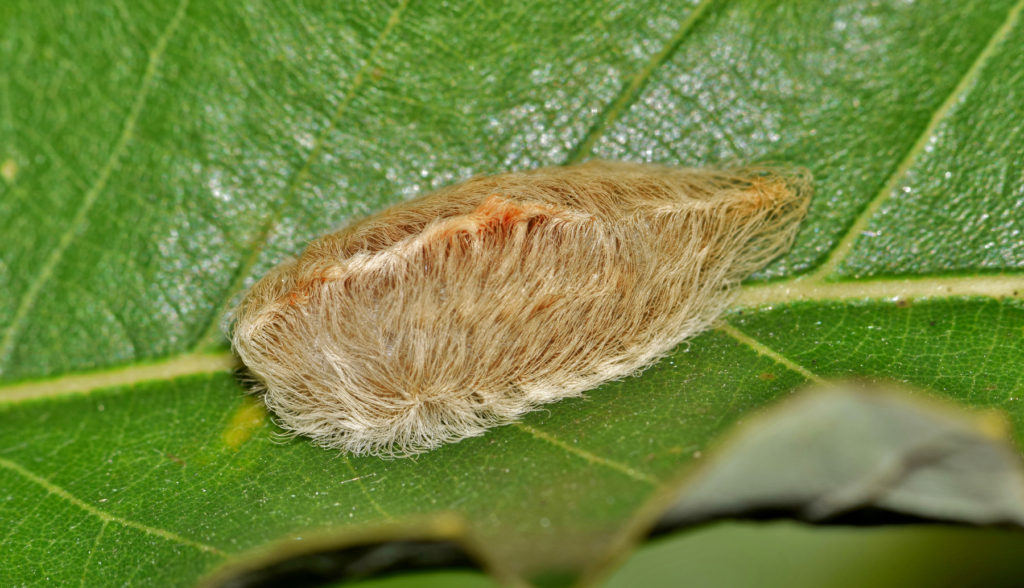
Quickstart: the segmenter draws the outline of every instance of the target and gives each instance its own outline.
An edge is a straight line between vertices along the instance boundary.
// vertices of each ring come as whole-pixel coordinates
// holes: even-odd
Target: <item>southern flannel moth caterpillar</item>
[[[257,388],[283,427],[323,445],[361,454],[409,455],[482,433],[490,426],[508,422],[540,405],[568,397],[645,368],[683,340],[707,328],[728,305],[739,281],[788,248],[807,207],[811,193],[807,172],[774,168],[690,169],[617,162],[590,163],[479,177],[394,207],[313,241],[298,258],[282,263],[254,285],[236,311],[231,336],[235,350],[252,373]]]

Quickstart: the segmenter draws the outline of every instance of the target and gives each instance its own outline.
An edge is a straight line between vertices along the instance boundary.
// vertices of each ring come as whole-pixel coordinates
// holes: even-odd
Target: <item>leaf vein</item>
[[[734,326],[726,323],[719,327],[719,330],[752,349],[758,354],[769,358],[789,369],[800,374],[809,380],[820,383],[824,383],[825,379],[789,358],[754,338],[741,331]]]
[[[685,39],[701,19],[713,0],[701,0],[661,50],[654,54],[607,105],[599,118],[587,132],[583,139],[566,160],[567,165],[579,162],[590,154],[596,144],[603,135],[636,100],[655,72],[674,55]]]
[[[63,499],[105,522],[113,522],[145,533],[154,536],[195,548],[201,551],[226,557],[226,553],[217,548],[182,536],[167,530],[142,524],[138,522],[112,515],[96,507],[73,495],[63,488],[39,476],[17,463],[4,458],[0,458],[0,466],[13,472],[44,488],[50,494]]]
[[[104,535],[109,522],[104,520],[94,540],[92,547],[89,551],[84,564],[82,567],[82,572],[80,584],[83,587],[88,586],[87,580],[89,569],[91,565],[94,554],[97,553],[100,543]]]
[[[362,480],[367,477],[377,475],[373,473],[365,475],[361,475],[352,463],[347,455],[343,457],[346,464],[352,473],[354,478],[341,483],[355,482],[364,496],[377,512],[387,520],[391,521],[395,520],[393,516],[378,503],[371,495]]]
[[[539,439],[577,456],[592,464],[606,467],[625,475],[635,480],[656,486],[659,482],[656,478],[614,460],[600,456],[578,447],[574,446],[543,431],[522,423],[513,423],[513,426]]]
[[[960,100],[971,90],[980,72],[1015,25],[1024,7],[1024,0],[1020,0],[1010,9],[1005,20],[994,32],[984,47],[947,97],[933,113],[928,123],[881,188],[858,216],[820,267],[808,277],[814,280],[821,280],[832,274],[851,252],[862,232],[866,230],[874,216],[893,192],[931,140],[937,130]]]

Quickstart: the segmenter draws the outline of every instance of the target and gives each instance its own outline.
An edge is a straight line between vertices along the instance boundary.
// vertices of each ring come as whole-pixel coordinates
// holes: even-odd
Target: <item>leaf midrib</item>
[[[829,282],[802,277],[782,281],[746,286],[740,292],[735,310],[742,308],[755,309],[795,303],[813,303],[884,300],[938,300],[952,298],[1024,299],[1024,272],[998,275],[969,277],[954,276],[911,278],[907,279],[877,278],[843,282]],[[142,383],[233,371],[238,367],[238,361],[229,350],[205,353],[186,353],[170,356],[160,361],[121,365],[99,370],[70,373],[48,378],[11,383],[0,386],[0,407],[12,405],[27,401],[83,394],[115,387],[131,387]],[[748,342],[736,339],[759,353],[760,349]]]

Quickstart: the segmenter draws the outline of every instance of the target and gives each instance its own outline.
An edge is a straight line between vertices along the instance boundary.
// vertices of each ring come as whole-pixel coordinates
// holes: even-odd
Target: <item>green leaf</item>
[[[809,380],[847,376],[883,377],[912,384],[970,406],[1003,409],[1024,444],[1024,301],[1024,144],[1023,1],[683,2],[492,3],[156,2],[13,1],[0,5],[0,499],[0,584],[190,584],[248,551],[295,545],[305,535],[351,537],[354,530],[452,510],[468,525],[466,545],[497,573],[551,583],[569,582],[622,548],[621,537],[656,488],[704,456],[722,432]],[[683,164],[773,160],[808,166],[817,178],[811,212],[792,251],[759,274],[723,327],[698,337],[637,378],[617,382],[476,438],[407,461],[353,458],[274,436],[277,429],[235,380],[221,331],[223,316],[247,285],[311,238],[354,217],[477,173],[579,161],[595,156]]]

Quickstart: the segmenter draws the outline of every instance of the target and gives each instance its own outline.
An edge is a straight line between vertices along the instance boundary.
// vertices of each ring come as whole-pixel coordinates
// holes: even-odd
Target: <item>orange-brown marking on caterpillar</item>
[[[324,272],[320,272],[320,274],[314,277],[299,280],[287,295],[288,305],[295,306],[307,303],[311,296],[313,289],[322,285],[331,280]]]
[[[453,218],[441,224],[434,237],[441,240],[447,240],[460,233],[479,234],[484,231],[493,232],[500,230],[506,232],[518,223],[522,223],[540,217],[545,219],[554,215],[558,212],[552,207],[534,204],[521,204],[507,199],[499,195],[490,195],[470,214]]]

